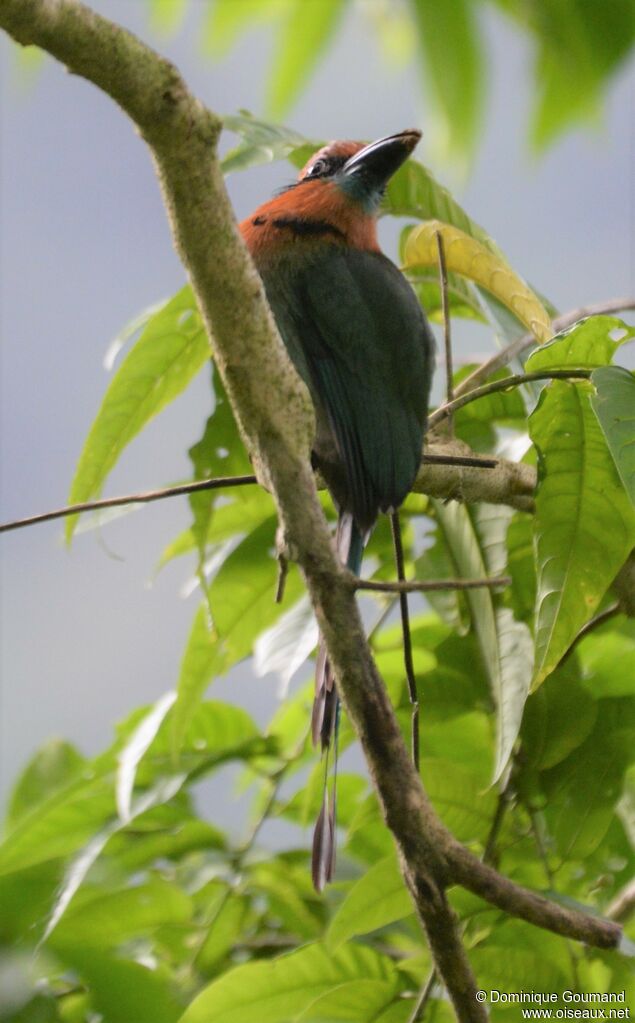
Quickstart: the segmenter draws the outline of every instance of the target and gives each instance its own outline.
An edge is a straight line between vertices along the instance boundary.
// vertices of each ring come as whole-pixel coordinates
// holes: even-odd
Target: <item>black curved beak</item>
[[[421,131],[413,129],[380,139],[366,146],[347,161],[342,170],[343,176],[362,176],[367,187],[379,191],[383,190],[392,176],[413,152],[421,137]]]

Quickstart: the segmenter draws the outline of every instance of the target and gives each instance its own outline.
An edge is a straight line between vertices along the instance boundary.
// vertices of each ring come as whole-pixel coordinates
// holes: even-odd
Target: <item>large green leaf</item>
[[[518,733],[531,677],[531,643],[527,625],[515,620],[508,609],[496,606],[491,590],[484,588],[465,591],[481,653],[482,661],[497,708],[497,751],[493,780],[498,779],[506,766]],[[455,501],[447,505],[434,501],[435,512],[458,576],[466,579],[498,574],[504,570],[506,559],[505,536],[511,513],[506,509],[484,505],[472,511]]]
[[[299,1023],[336,1023],[336,1021],[352,1021],[352,1023],[376,1023],[378,1014],[391,1004],[398,991],[397,979],[391,981],[370,979],[347,981],[316,999],[297,1019]]]
[[[86,765],[86,761],[72,745],[60,740],[51,740],[36,752],[19,777],[12,792],[6,819],[6,829],[10,832],[24,816],[59,790],[78,778]]]
[[[593,392],[592,384],[554,381],[542,391],[540,400],[529,421],[531,435],[539,455],[539,480],[534,521],[535,553],[538,579],[536,604],[534,688],[540,685],[559,662],[581,628],[597,609],[606,591],[635,544],[635,514],[606,446],[603,434],[590,403]]]
[[[600,109],[603,89],[609,78],[625,60],[635,38],[635,21],[632,0],[614,0],[600,5],[582,0],[541,4],[538,8],[530,7],[518,0],[499,0],[516,13],[523,25],[535,35],[537,43],[535,67],[535,103],[531,119],[530,137],[535,149],[544,149],[576,121],[596,119]]]
[[[409,915],[413,912],[412,900],[406,888],[398,866],[395,852],[373,865],[351,888],[332,919],[326,935],[326,943],[330,949],[335,950],[351,937],[370,932]]]
[[[499,257],[503,254],[484,229],[477,224],[455,200],[448,189],[438,183],[430,171],[417,160],[409,159],[391,179],[388,185],[382,207],[383,212],[396,217],[413,217],[419,220],[437,220],[454,226],[481,243],[487,250]]]
[[[602,711],[593,730],[584,743],[573,751],[568,758],[543,776],[544,789],[548,797],[544,812],[550,833],[563,860],[585,859],[600,846],[612,822],[623,787],[624,774],[634,755],[635,747],[635,709],[632,698],[603,701]]]
[[[441,819],[459,840],[466,842],[479,841],[483,843],[489,831],[496,805],[496,796],[493,788],[483,792],[482,787],[469,769],[445,759],[432,757],[423,757],[421,764],[421,775],[428,794]]]
[[[64,787],[24,816],[0,846],[0,874],[27,868],[31,865],[70,855],[101,830],[105,822],[115,815],[114,789],[112,776],[84,777]]]
[[[276,518],[270,517],[250,533],[226,559],[209,587],[208,596],[214,619],[210,624],[207,606],[199,607],[183,658],[177,690],[177,698],[172,715],[174,749],[177,751],[188,723],[212,677],[225,672],[233,665],[251,653],[257,636],[291,606],[301,593],[302,583],[298,572],[291,570],[287,578],[284,600],[280,605],[275,602],[277,563],[271,555],[275,541]]]
[[[586,318],[562,331],[533,351],[526,363],[526,372],[536,372],[545,370],[574,368],[593,369],[609,364],[618,348],[635,335],[635,328],[631,328],[618,317],[599,315]]]
[[[455,158],[472,155],[481,118],[484,80],[484,65],[474,5],[469,0],[435,3],[428,0],[410,0],[424,61],[424,68],[439,110],[438,141],[444,140],[447,153]]]
[[[69,909],[48,942],[56,948],[72,945],[95,946],[103,949],[116,946],[125,941],[150,933],[160,926],[171,923],[184,925],[192,916],[192,901],[180,887],[154,876],[146,883],[123,889],[100,894],[85,900],[76,908]]]
[[[181,1009],[172,989],[170,981],[163,971],[152,969],[137,962],[120,959],[109,953],[80,945],[69,946],[63,949],[63,960],[75,970],[87,985],[92,1005],[101,1018],[113,1023],[176,1023]]]
[[[274,117],[279,117],[288,110],[313,70],[320,56],[330,40],[344,11],[346,0],[322,0],[318,3],[308,3],[304,0],[288,0],[288,8],[281,26],[271,76],[268,84],[267,105]]]
[[[216,57],[223,56],[244,29],[252,28],[258,20],[267,21],[275,18],[279,12],[279,0],[241,0],[237,4],[236,0],[215,0],[206,5],[201,37],[203,49]]]
[[[548,770],[564,760],[587,739],[595,724],[598,712],[598,705],[579,682],[577,665],[568,658],[527,701],[522,727],[523,750],[522,769]]]
[[[308,1008],[318,998],[348,981],[367,980],[391,981],[395,975],[391,961],[366,948],[349,945],[331,956],[322,945],[312,944],[268,962],[253,962],[239,966],[225,974],[206,988],[193,1001],[181,1018],[180,1023],[252,1023],[286,1023]]]
[[[635,506],[635,379],[632,373],[621,367],[600,367],[593,372],[591,379],[596,392],[591,398],[591,403],[600,425],[626,492]]]
[[[635,696],[635,621],[629,619],[620,630],[613,629],[613,621],[595,629],[582,640],[576,649],[582,670],[582,683],[596,698],[616,696]]]
[[[120,367],[107,390],[101,406],[86,439],[71,487],[69,503],[86,502],[99,494],[106,478],[126,446],[156,414],[179,394],[210,357],[210,351],[190,287],[186,286],[151,318],[138,341]],[[76,515],[67,518],[66,535],[70,541],[77,521]]]

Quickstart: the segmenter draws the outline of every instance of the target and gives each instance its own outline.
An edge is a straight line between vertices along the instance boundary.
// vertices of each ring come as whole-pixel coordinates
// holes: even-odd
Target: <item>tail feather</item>
[[[338,740],[340,705],[334,674],[328,659],[324,642],[320,639],[316,664],[315,694],[312,712],[311,729],[313,745],[320,742],[322,750],[327,752],[322,805],[314,831],[312,855],[312,876],[315,889],[320,893],[333,876],[335,867],[336,789],[338,758]],[[336,549],[343,563],[358,576],[360,570],[366,538],[359,529],[350,513],[345,512],[340,515],[335,536]],[[334,747],[334,766],[332,792],[332,800],[329,806],[328,779],[328,752],[332,743]]]

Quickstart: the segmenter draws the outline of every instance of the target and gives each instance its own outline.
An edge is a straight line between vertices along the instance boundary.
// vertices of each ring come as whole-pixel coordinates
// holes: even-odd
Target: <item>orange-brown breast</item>
[[[300,183],[261,206],[240,224],[241,233],[252,255],[257,260],[273,257],[297,242],[303,245],[327,241],[367,251],[379,251],[375,217],[367,214],[341,191],[333,181],[309,180]],[[356,146],[356,142],[344,144]]]

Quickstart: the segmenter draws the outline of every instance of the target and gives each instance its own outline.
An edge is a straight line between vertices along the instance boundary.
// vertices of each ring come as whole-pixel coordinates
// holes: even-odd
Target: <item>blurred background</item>
[[[193,90],[215,111],[228,114],[244,108],[259,116],[276,115],[309,139],[374,138],[416,125],[425,133],[417,155],[497,241],[516,269],[563,311],[635,291],[635,66],[619,53],[589,101],[580,120],[545,125],[540,118],[540,91],[552,80],[559,47],[536,61],[537,36],[503,12],[517,4],[476,4],[487,86],[478,118],[482,71],[470,66],[471,50],[462,55],[465,76],[454,83],[444,78],[443,37],[421,62],[406,5],[395,0],[342,3],[339,21],[311,76],[299,76],[286,100],[267,90],[292,24],[288,1],[229,0],[245,24],[224,56],[218,53],[222,34],[203,1],[96,0],[91,6],[132,30],[176,62]],[[34,68],[2,38],[0,224],[2,371],[2,520],[63,506],[79,452],[109,379],[102,363],[109,342],[135,313],[178,290],[185,278],[172,244],[148,152],[125,117],[106,97],[47,58]],[[174,685],[197,599],[181,595],[194,566],[173,562],[155,578],[155,565],[165,544],[190,522],[186,500],[182,497],[143,508],[102,529],[78,535],[69,552],[57,522],[2,536],[1,784],[4,798],[16,773],[44,740],[63,735],[90,756],[110,742],[114,723],[140,702],[153,702]],[[108,482],[108,495],[158,487],[190,476],[187,448],[199,438],[210,409],[207,374],[203,374],[127,450]],[[247,664],[214,684],[214,696],[243,704],[261,723],[269,719],[276,705],[275,679],[256,679]],[[230,175],[228,185],[239,220],[294,175],[288,164],[277,163]],[[491,331],[457,320],[454,330],[456,361],[474,359],[493,349]],[[232,825],[234,812],[219,773],[207,793],[218,823]],[[384,248],[395,259],[398,224],[382,225]],[[580,60],[571,39],[562,41],[564,59]],[[330,5],[332,0],[305,0],[304,9]],[[463,106],[451,94],[464,86]],[[581,91],[573,73],[569,89]],[[600,24],[598,51],[605,52]]]

